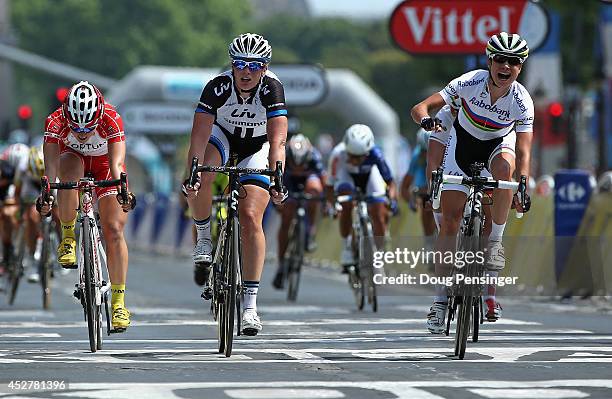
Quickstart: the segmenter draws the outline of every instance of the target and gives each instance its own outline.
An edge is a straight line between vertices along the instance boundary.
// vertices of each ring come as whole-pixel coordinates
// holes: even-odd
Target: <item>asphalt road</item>
[[[216,326],[193,281],[189,259],[157,255],[132,253],[125,301],[132,312],[132,325],[126,333],[105,337],[104,349],[94,354],[88,351],[87,331],[80,306],[70,297],[76,273],[55,278],[53,289],[53,309],[47,312],[41,310],[40,287],[23,282],[14,307],[9,308],[4,297],[0,297],[0,397],[39,398],[250,398],[424,398],[612,398],[612,340],[610,311],[598,310],[585,304],[576,306],[516,299],[504,301],[504,319],[482,327],[480,343],[469,343],[465,360],[453,358],[453,337],[432,336],[425,329],[425,317],[430,299],[422,296],[381,298],[379,313],[357,312],[344,277],[334,270],[309,268],[305,272],[297,304],[286,303],[284,292],[273,291],[270,284],[272,266],[264,275],[258,303],[265,330],[256,337],[239,337],[235,339],[233,356],[229,359],[217,353]],[[64,390],[26,391],[8,388],[7,383],[17,380],[59,380],[67,383]]]

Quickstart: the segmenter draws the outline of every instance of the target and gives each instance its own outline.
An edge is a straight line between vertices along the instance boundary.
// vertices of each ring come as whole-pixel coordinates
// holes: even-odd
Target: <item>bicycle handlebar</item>
[[[65,190],[98,187],[108,187],[119,186],[120,190],[119,193],[124,201],[128,202],[127,181],[127,175],[125,172],[121,172],[119,179],[103,180],[94,180],[91,178],[83,178],[78,181],[50,183],[48,177],[46,176],[41,177],[41,195],[44,201],[48,201],[51,189]]]
[[[432,171],[432,182],[430,190],[430,195],[433,201],[439,201],[438,194],[441,183],[459,184],[477,187],[488,188],[507,189],[512,190],[517,189],[517,194],[523,208],[525,207],[525,197],[527,188],[526,181],[527,177],[525,175],[521,175],[519,182],[501,180],[497,180],[492,178],[480,176],[471,177],[450,175],[444,175],[441,166],[436,170]],[[522,218],[523,214],[522,212],[516,212],[516,218]]]
[[[387,192],[376,192],[369,195],[365,195],[361,193],[340,195],[336,197],[336,202],[339,203],[349,202],[354,200],[358,201],[362,200],[367,201],[373,199],[387,196]]]
[[[235,174],[239,175],[250,174],[256,174],[269,176],[274,178],[274,188],[277,192],[281,192],[283,187],[282,180],[282,161],[276,161],[276,169],[274,170],[268,168],[264,169],[238,167],[234,166],[218,166],[198,165],[198,158],[193,156],[190,171],[189,182],[192,187],[196,184],[198,178],[197,173],[202,172],[211,172]]]
[[[327,199],[323,196],[310,194],[311,193],[299,192],[290,192],[289,194],[289,198],[297,200],[316,201],[324,201]]]

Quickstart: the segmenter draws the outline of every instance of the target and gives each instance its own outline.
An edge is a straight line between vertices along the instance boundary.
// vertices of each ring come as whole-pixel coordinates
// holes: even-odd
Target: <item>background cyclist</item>
[[[356,186],[369,196],[376,195],[378,196],[369,200],[368,210],[372,223],[377,248],[383,248],[388,219],[388,207],[385,191],[389,199],[392,212],[397,212],[397,201],[396,186],[389,167],[385,160],[381,149],[375,145],[373,132],[368,125],[356,124],[349,127],[346,131],[342,142],[335,147],[330,155],[326,191],[328,207],[332,207],[334,195],[352,194]],[[352,203],[344,202],[339,217],[340,234],[343,242],[341,257],[342,272],[347,273],[347,267],[355,262],[352,245]]]
[[[301,134],[296,134],[289,140],[286,154],[287,158],[283,181],[290,193],[301,190],[316,197],[320,197],[323,193],[323,188],[326,183],[326,174],[320,152],[313,146],[308,138]],[[278,208],[281,215],[281,221],[278,231],[278,267],[273,282],[273,286],[278,289],[282,289],[283,287],[285,273],[284,258],[288,243],[288,232],[297,207],[297,202],[290,199]],[[315,238],[317,217],[321,202],[315,201],[309,201],[306,205],[308,226],[306,251],[313,252],[316,248]]]

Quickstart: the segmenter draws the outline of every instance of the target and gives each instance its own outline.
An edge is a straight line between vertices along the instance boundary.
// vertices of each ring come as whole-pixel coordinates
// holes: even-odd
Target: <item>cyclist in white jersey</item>
[[[444,105],[460,104],[460,110],[451,130],[444,163],[444,174],[470,175],[470,164],[481,161],[495,179],[510,180],[514,174],[529,176],[530,158],[534,112],[532,99],[526,89],[516,80],[529,53],[527,43],[519,35],[502,32],[491,37],[487,44],[488,70],[477,70],[471,71],[453,80],[441,91],[432,95],[412,108],[411,113],[414,120],[427,130],[433,130],[435,124],[428,112]],[[492,225],[489,241],[487,265],[489,275],[495,276],[505,265],[504,250],[501,242],[509,210],[513,203],[518,212],[528,212],[530,203],[529,196],[525,198],[526,206],[524,210],[517,196],[506,190],[495,190],[493,196]],[[445,238],[438,246],[456,236],[458,231],[468,190],[466,186],[445,184],[441,198],[442,218],[440,237]],[[444,321],[447,302],[445,286],[439,286],[428,317],[427,327],[433,333],[443,333]],[[487,309],[486,317],[490,321],[496,321],[501,314],[501,307],[490,293],[485,298]],[[436,271],[441,274],[441,267]]]
[[[285,162],[285,147],[287,132],[287,114],[283,86],[276,76],[267,69],[273,51],[267,40],[258,34],[245,33],[235,38],[229,46],[229,54],[232,64],[232,69],[217,76],[207,83],[197,106],[191,136],[188,164],[195,155],[202,164],[219,166],[227,163],[231,151],[238,154],[238,167],[265,168],[279,161]],[[245,175],[240,178],[246,192],[239,204],[239,213],[243,259],[244,299],[243,303],[242,334],[255,335],[263,328],[257,312],[256,301],[265,255],[265,239],[262,224],[263,214],[271,196],[274,204],[281,204],[287,197],[286,188],[281,193],[269,188],[271,184],[269,177],[257,175]],[[183,192],[188,198],[189,205],[192,210],[197,232],[197,241],[194,249],[195,275],[196,282],[203,284],[207,281],[210,268],[212,248],[210,229],[210,218],[212,202],[212,184],[215,178],[214,173],[201,173],[200,180],[194,187],[190,187],[187,179],[183,184]]]

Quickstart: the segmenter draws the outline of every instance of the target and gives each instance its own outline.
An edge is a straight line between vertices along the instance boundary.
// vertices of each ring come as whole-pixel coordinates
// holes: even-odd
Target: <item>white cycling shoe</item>
[[[430,308],[430,312],[427,316],[427,321],[426,325],[430,333],[435,334],[443,334],[445,331],[445,320],[446,312],[448,304],[443,302],[434,302]]]
[[[27,280],[30,283],[39,283],[40,281],[40,276],[38,272],[32,272],[32,273],[28,275]]]
[[[505,259],[504,248],[501,241],[490,241],[488,247],[488,252],[487,267],[489,270],[498,271],[504,269],[505,265]]]
[[[252,309],[247,309],[243,311],[242,320],[242,334],[249,336],[256,336],[262,329],[262,324],[256,310]]]
[[[194,248],[193,259],[194,263],[205,263],[210,264],[212,261],[212,240],[205,238],[201,238],[203,239],[198,239]]]

